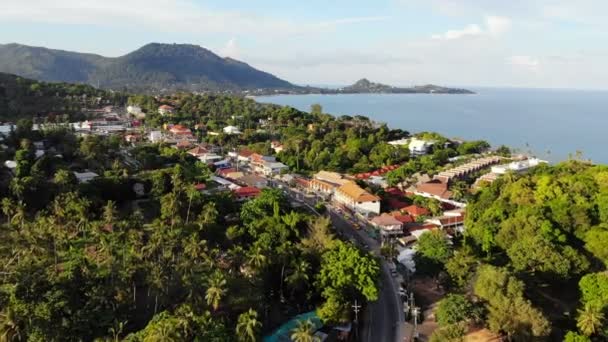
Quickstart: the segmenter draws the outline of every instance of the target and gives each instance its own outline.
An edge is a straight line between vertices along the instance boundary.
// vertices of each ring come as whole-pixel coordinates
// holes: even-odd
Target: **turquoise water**
[[[474,95],[376,94],[334,95],[285,95],[265,97],[258,97],[256,101],[288,105],[303,110],[309,110],[311,104],[318,103],[322,105],[325,112],[337,115],[365,115],[376,121],[385,122],[392,128],[400,128],[411,132],[435,131],[452,138],[475,139],[486,139],[495,146],[503,144],[516,148],[523,152],[531,151],[541,157],[555,162],[566,159],[578,151],[583,152],[583,157],[598,163],[608,164],[608,91],[555,90],[539,89],[472,89],[479,94]]]

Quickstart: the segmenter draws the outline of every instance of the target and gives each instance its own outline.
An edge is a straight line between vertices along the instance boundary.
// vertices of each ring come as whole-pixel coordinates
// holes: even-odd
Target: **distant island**
[[[474,92],[466,89],[444,87],[430,84],[426,85],[409,87],[396,87],[384,84],[372,82],[365,78],[363,78],[356,82],[352,85],[335,89],[312,87],[303,87],[289,90],[287,93],[296,94],[376,94],[475,94]]]
[[[98,55],[15,44],[0,45],[0,72],[11,74],[46,82],[65,82],[90,85],[102,89],[134,93],[165,94],[180,92],[237,94],[253,96],[283,94],[338,94],[383,93],[403,94],[416,93],[439,94],[473,94],[470,90],[449,88],[432,85],[417,86],[409,88],[396,87],[372,82],[364,78],[350,86],[338,89],[330,89],[317,87],[299,86],[253,67],[243,62],[227,57],[220,57],[211,51],[200,46],[188,44],[170,44],[150,43],[128,54],[118,57],[106,57]]]

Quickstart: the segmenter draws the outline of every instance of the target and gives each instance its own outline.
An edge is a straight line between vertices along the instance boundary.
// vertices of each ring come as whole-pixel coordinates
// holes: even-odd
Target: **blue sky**
[[[234,1],[174,0],[1,0],[0,5],[0,44],[12,42],[114,56],[125,54],[149,42],[190,43],[206,47],[221,55],[239,59],[293,82],[304,84],[348,84],[364,76],[375,81],[399,85],[431,83],[466,86],[503,86],[581,88],[608,88],[608,68],[605,63],[608,56],[608,24],[602,14],[608,13],[608,2],[600,0],[394,0],[365,1],[361,0],[305,1],[240,0]]]

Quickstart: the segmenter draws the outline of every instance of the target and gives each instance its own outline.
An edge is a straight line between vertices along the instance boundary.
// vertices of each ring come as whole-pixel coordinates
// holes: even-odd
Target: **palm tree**
[[[307,320],[305,321],[299,321],[297,327],[291,331],[291,340],[295,342],[317,342],[321,340],[316,336],[314,336],[315,330],[315,326],[311,320]]]
[[[307,282],[309,278],[308,274],[310,269],[310,265],[307,261],[303,260],[299,262],[293,264],[293,268],[290,274],[286,278],[287,283],[294,288],[300,288],[303,283]]]
[[[218,308],[221,300],[226,292],[226,280],[222,273],[218,271],[216,271],[211,278],[209,282],[205,297],[207,304],[211,306],[215,312]]]
[[[590,304],[586,304],[584,308],[578,310],[577,326],[585,335],[589,336],[593,335],[599,331],[602,327],[604,322],[605,317],[600,307],[596,305]]]
[[[25,204],[21,201],[19,201],[15,207],[15,209],[13,213],[13,217],[11,218],[11,222],[14,226],[14,224],[19,224],[21,230],[23,230],[23,227],[25,223],[25,215],[26,217],[25,208]]]
[[[258,316],[257,312],[250,308],[248,311],[239,315],[238,320],[236,327],[236,331],[237,337],[239,341],[248,342],[252,342],[256,341],[256,336],[258,331],[262,324],[258,320]]]
[[[259,270],[265,265],[267,258],[260,247],[258,247],[250,249],[250,254],[247,262],[257,270]]]
[[[188,204],[186,220],[186,224],[190,223],[189,222],[190,212],[193,199],[199,194],[199,192],[194,185],[189,185],[186,189],[186,194],[188,198]]]
[[[9,305],[4,311],[0,313],[0,342],[5,342],[22,341],[21,328],[15,313]]]

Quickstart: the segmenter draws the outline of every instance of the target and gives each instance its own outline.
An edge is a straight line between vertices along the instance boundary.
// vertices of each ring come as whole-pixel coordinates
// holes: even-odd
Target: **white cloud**
[[[340,18],[328,21],[316,22],[288,19],[257,14],[249,12],[209,9],[192,0],[73,0],[1,0],[0,5],[0,20],[25,22],[94,25],[109,27],[144,27],[164,32],[181,33],[210,34],[221,33],[235,35],[246,33],[270,36],[284,36],[325,32],[341,25],[346,25],[380,21],[387,18],[373,16]]]
[[[505,17],[491,16],[485,16],[485,27],[483,28],[477,24],[470,24],[463,28],[464,29],[449,30],[441,34],[435,34],[431,36],[433,39],[440,40],[456,40],[458,39],[475,37],[491,35],[496,36],[506,33],[511,27],[511,20]]]
[[[449,30],[442,34],[436,34],[431,37],[434,39],[453,40],[462,38],[479,36],[484,33],[480,26],[476,24],[471,24],[460,30]]]
[[[485,18],[487,30],[490,34],[499,35],[504,33],[510,30],[511,26],[511,21],[509,18],[496,16],[488,16]]]
[[[509,64],[517,67],[521,67],[534,70],[538,69],[538,68],[541,64],[539,59],[531,56],[522,55],[518,55],[516,56],[512,56],[508,58],[507,59],[507,64]]]

